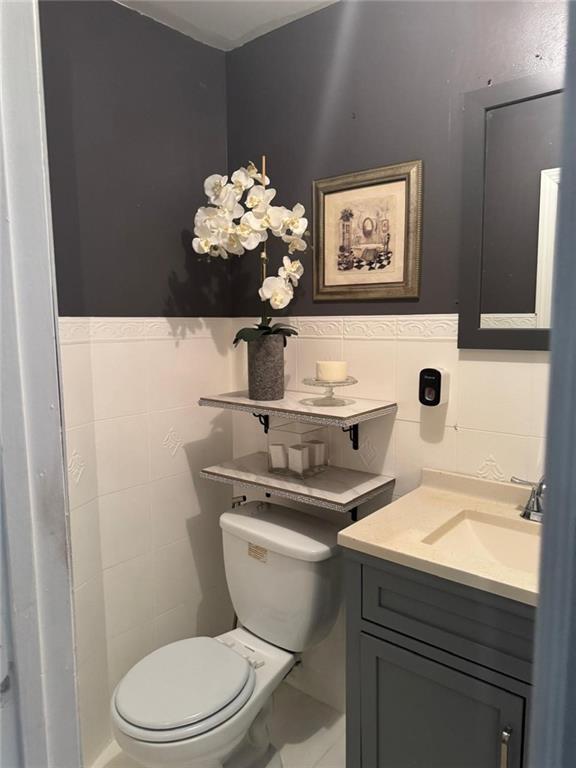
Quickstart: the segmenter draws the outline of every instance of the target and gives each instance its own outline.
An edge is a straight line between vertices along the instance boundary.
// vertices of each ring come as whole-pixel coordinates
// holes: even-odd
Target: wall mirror
[[[562,76],[558,73],[548,73],[488,87],[466,94],[464,101],[464,165],[459,330],[459,348],[512,349],[547,349],[549,344],[552,280],[559,185],[561,181],[560,158],[563,99]]]

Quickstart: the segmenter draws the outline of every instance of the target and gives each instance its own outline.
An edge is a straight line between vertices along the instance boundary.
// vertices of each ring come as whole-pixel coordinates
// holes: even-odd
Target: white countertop
[[[341,546],[531,605],[536,605],[538,596],[538,575],[537,554],[540,538],[541,524],[520,519],[520,514],[529,496],[529,489],[514,484],[484,480],[461,474],[424,469],[421,487],[341,531],[337,540]],[[488,521],[497,518],[502,527],[500,541],[498,529],[490,534],[492,543],[501,549],[500,553],[488,551],[472,536],[458,540],[447,536],[439,547],[438,536],[454,527],[454,521],[467,517],[479,519],[481,528],[483,514]],[[511,550],[518,567],[509,567],[506,548]]]

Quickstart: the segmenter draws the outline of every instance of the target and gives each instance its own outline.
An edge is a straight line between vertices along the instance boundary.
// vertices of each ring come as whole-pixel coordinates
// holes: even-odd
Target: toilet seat
[[[127,735],[140,741],[157,742],[173,742],[191,738],[211,730],[236,714],[249,700],[255,686],[255,671],[247,658],[214,638],[198,637],[173,643],[157,650],[143,659],[131,669],[117,687],[113,699],[113,712],[117,726]]]

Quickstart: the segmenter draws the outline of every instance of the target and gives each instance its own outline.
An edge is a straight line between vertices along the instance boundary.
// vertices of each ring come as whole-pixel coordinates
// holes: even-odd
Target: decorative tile
[[[68,429],[66,433],[68,488],[69,501],[71,510],[96,498],[97,494],[97,461],[95,449],[95,436],[93,423]]]
[[[90,325],[90,337],[92,341],[102,341],[125,340],[144,339],[148,337],[149,329],[151,321],[145,319],[135,318],[91,318]]]
[[[80,455],[77,450],[73,450],[68,459],[68,476],[71,478],[75,485],[78,485],[83,475],[86,468],[86,464]]]
[[[464,429],[457,429],[456,434],[456,450],[452,466],[447,468],[488,479],[508,481],[514,475],[531,480],[537,481],[541,472],[541,466],[543,439],[540,438]]]
[[[183,444],[183,441],[175,430],[174,427],[170,427],[167,433],[162,442],[163,447],[167,449],[171,455],[174,457]]]
[[[477,476],[487,480],[500,481],[508,480],[493,455],[489,455],[482,463],[479,467],[476,473]]]
[[[343,322],[341,318],[314,317],[314,318],[298,318],[299,337],[304,338],[309,337],[316,338],[341,338],[343,334]]]
[[[399,316],[397,322],[397,332],[398,338],[433,338],[437,339],[442,338],[457,339],[458,321],[457,315],[412,315],[410,316]]]
[[[494,328],[498,329],[509,328],[514,329],[533,328],[537,327],[537,318],[535,314],[491,314],[483,313],[481,316],[481,328],[485,329]]]
[[[153,480],[184,473],[193,473],[215,461],[220,461],[232,455],[232,414],[215,409],[195,406],[187,408],[174,409],[151,413],[148,418],[150,438],[151,475]]]
[[[397,333],[397,318],[394,316],[382,316],[378,317],[346,317],[343,319],[344,327],[344,337],[367,339],[368,338],[395,338]]]
[[[62,317],[59,320],[59,339],[61,344],[65,344],[94,341],[118,341],[155,339],[180,340],[198,338],[212,338],[220,332],[224,326],[227,334],[232,327],[232,320],[227,318],[158,317],[154,318],[95,317],[87,318]]]
[[[84,343],[89,342],[91,337],[90,322],[90,318],[59,317],[58,328],[59,343],[62,345],[76,343]]]

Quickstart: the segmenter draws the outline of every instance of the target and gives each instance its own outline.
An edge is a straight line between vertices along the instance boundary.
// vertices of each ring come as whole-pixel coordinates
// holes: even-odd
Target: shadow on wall
[[[230,315],[231,291],[230,271],[228,262],[219,258],[212,259],[198,255],[192,248],[193,233],[188,229],[183,229],[180,234],[181,245],[184,252],[184,278],[173,269],[168,277],[168,283],[169,295],[165,298],[163,314],[168,317],[197,317],[199,306],[210,306],[218,309],[223,317]]]
[[[226,412],[218,414],[210,423],[210,433],[208,437],[185,445],[185,450],[193,481],[197,499],[197,513],[187,519],[187,526],[200,598],[196,611],[196,634],[217,635],[232,628],[233,618],[233,609],[226,590],[221,585],[225,584],[222,540],[219,523],[220,515],[231,507],[231,489],[227,486],[199,478],[199,469],[221,459],[221,445],[231,434],[232,425],[231,414]],[[228,599],[229,606],[223,611],[224,598]],[[219,601],[219,606],[214,604],[215,599]]]

